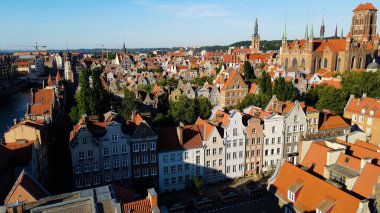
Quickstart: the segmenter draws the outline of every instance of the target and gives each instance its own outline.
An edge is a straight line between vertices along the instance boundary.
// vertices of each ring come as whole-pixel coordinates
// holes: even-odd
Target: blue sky
[[[116,48],[121,45],[124,39],[128,48],[216,45],[227,45],[237,41],[249,40],[252,34],[255,17],[259,18],[259,30],[262,40],[281,39],[286,16],[288,39],[303,38],[306,23],[313,23],[315,36],[319,35],[319,29],[323,13],[325,14],[326,36],[333,35],[337,23],[339,34],[343,25],[344,35],[348,32],[351,21],[352,10],[362,1],[352,0],[321,0],[317,1],[305,0],[169,0],[29,0],[8,0],[1,3],[0,12],[1,27],[0,36],[0,49],[16,49],[35,41],[48,46],[48,49],[65,48],[67,41],[69,48],[96,48],[98,43],[102,43],[109,48]],[[376,8],[380,8],[380,3],[373,2]]]

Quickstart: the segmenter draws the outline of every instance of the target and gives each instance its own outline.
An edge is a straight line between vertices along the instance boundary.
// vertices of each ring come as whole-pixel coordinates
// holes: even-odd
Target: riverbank
[[[24,80],[19,80],[5,85],[1,85],[0,90],[0,100],[5,98],[19,91],[31,88],[33,85],[33,84]]]

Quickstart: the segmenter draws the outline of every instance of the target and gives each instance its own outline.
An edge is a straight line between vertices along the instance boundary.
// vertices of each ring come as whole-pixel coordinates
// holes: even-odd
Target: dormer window
[[[290,201],[295,202],[295,193],[289,190],[288,191],[288,198]]]
[[[303,184],[300,184],[296,182],[293,183],[289,186],[287,195],[288,199],[289,200],[293,202],[295,202],[296,198],[297,192],[302,188]]]
[[[361,111],[362,114],[365,114],[365,111],[367,110],[363,109]]]
[[[373,116],[374,114],[374,110],[371,110],[369,114],[371,115],[369,116]]]

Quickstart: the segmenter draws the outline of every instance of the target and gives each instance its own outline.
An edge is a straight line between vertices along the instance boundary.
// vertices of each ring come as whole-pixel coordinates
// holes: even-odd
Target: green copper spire
[[[311,25],[310,37],[309,35],[310,40],[314,40],[314,36],[313,27],[313,22]]]
[[[342,27],[341,34],[341,39],[343,39],[343,29]]]
[[[305,39],[307,42],[308,38],[308,23],[306,23],[305,36],[304,40]]]

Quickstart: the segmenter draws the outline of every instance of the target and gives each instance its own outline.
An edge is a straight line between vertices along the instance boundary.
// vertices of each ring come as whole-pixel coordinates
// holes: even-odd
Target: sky
[[[209,45],[228,45],[238,41],[250,40],[253,32],[254,22],[257,16],[259,23],[259,31],[261,40],[268,40],[281,39],[285,23],[287,24],[287,39],[302,39],[304,35],[306,24],[313,25],[314,35],[319,37],[319,30],[324,14],[326,30],[325,36],[330,36],[334,34],[336,23],[338,27],[338,36],[343,26],[344,35],[348,33],[351,22],[352,10],[362,1],[354,0],[321,0],[317,1],[305,0],[165,0],[98,0],[2,0],[0,10],[0,49],[32,49],[33,42],[37,42],[42,45],[46,45],[48,49],[61,49],[94,48],[99,48],[99,44],[104,44],[105,48],[120,48],[124,40],[128,48],[151,48],[184,46],[189,47]],[[373,1],[375,7],[380,8],[380,1]]]

